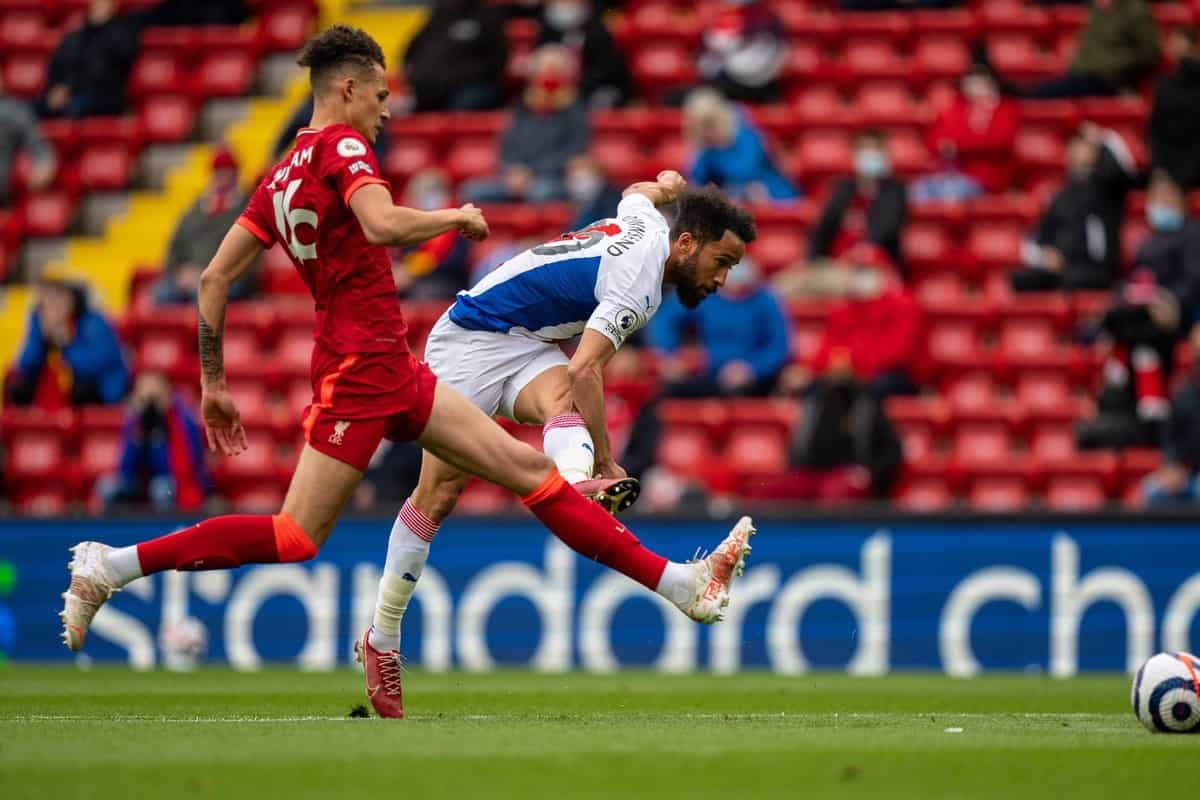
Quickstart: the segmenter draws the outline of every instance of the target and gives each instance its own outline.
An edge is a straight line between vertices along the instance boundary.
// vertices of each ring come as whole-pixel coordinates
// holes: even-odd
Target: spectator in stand
[[[792,201],[799,198],[799,192],[780,172],[768,151],[764,138],[743,113],[713,89],[701,88],[690,93],[684,108],[684,134],[696,153],[687,178],[696,185],[716,184],[732,197],[743,201],[761,204]]]
[[[1200,315],[1200,221],[1188,218],[1186,196],[1164,171],[1156,171],[1152,179],[1147,200],[1147,217],[1152,231],[1139,248],[1134,262],[1138,267],[1099,324],[1100,343],[1105,359],[1097,416],[1078,427],[1081,447],[1115,447],[1139,444],[1157,444],[1160,428],[1167,413],[1166,387],[1170,384],[1175,348]]]
[[[904,10],[933,10],[955,8],[963,5],[963,0],[839,0],[838,8],[844,11],[881,11]]]
[[[1177,64],[1174,72],[1160,80],[1156,89],[1147,133],[1153,166],[1166,170],[1172,179],[1187,189],[1200,187],[1200,124],[1200,50],[1200,35],[1196,28],[1188,28],[1175,33]]]
[[[30,188],[36,191],[46,188],[52,180],[56,169],[56,158],[52,146],[42,137],[36,117],[28,104],[17,98],[6,96],[3,92],[3,83],[0,79],[0,209],[11,203],[11,174],[18,152],[25,152],[29,154],[32,166],[29,176]]]
[[[879,397],[916,393],[925,344],[925,321],[920,305],[909,289],[899,280],[886,257],[877,247],[860,246],[851,253],[849,261],[855,265],[849,277],[846,298],[832,308],[817,349],[807,365],[790,367],[783,380],[789,389],[803,388],[823,380],[852,381]]]
[[[882,130],[872,129],[859,134],[855,141],[854,156],[855,176],[838,178],[833,184],[831,194],[809,237],[809,259],[837,259],[862,241],[884,249],[894,266],[900,266],[900,238],[907,216],[907,193],[903,182],[892,176],[887,140]]]
[[[1012,287],[1018,291],[1036,291],[1111,288],[1119,270],[1121,249],[1120,232],[1128,193],[1137,179],[1137,168],[1125,142],[1117,134],[1086,123],[1067,145],[1067,181],[1054,197],[1040,220],[1034,240],[1025,244],[1022,255],[1024,266],[1012,274]]]
[[[589,155],[576,156],[568,163],[566,178],[566,190],[574,212],[571,230],[580,230],[596,220],[614,217],[621,199],[621,189],[613,184],[607,177],[598,163]]]
[[[40,102],[41,116],[78,118],[87,116],[121,114],[124,109],[126,80],[138,47],[136,27],[129,19],[117,17],[117,0],[91,0],[83,25],[66,34],[55,50],[49,62],[45,93]]]
[[[404,298],[418,300],[451,299],[461,290],[468,288],[471,260],[471,242],[451,231],[416,246],[400,250],[393,259],[393,275],[399,295]],[[424,210],[434,210],[450,206],[452,198],[449,177],[438,168],[430,168],[413,175],[405,189],[405,206]]]
[[[503,13],[498,7],[479,0],[436,0],[425,24],[408,45],[403,58],[405,77],[415,94],[415,111],[464,110],[488,110],[502,107],[504,100],[504,79],[508,56]]]
[[[501,176],[468,181],[462,188],[463,197],[470,202],[553,202],[565,199],[565,171],[570,159],[587,151],[590,132],[586,109],[579,100],[577,67],[569,51],[560,45],[545,45],[532,53],[528,60],[529,77],[522,101],[516,108],[500,143]]]
[[[1046,99],[1103,96],[1137,92],[1139,82],[1152,72],[1158,64],[1160,53],[1157,27],[1146,0],[1092,0],[1089,17],[1080,35],[1078,47],[1066,75],[1044,82],[1029,93],[1032,98]]]
[[[245,197],[238,187],[238,164],[232,152],[222,147],[213,156],[210,186],[205,195],[198,199],[179,221],[170,242],[162,275],[153,287],[153,301],[158,304],[190,304],[196,302],[200,274],[215,254],[223,238],[245,207]],[[245,300],[257,291],[259,277],[257,268],[251,268],[230,287],[229,300]]]
[[[122,449],[116,473],[100,478],[96,490],[97,498],[106,512],[118,505],[149,503],[156,512],[165,513],[176,511],[190,512],[199,510],[211,488],[205,465],[203,435],[196,417],[179,396],[172,393],[166,376],[157,372],[145,372],[138,377],[128,403],[128,410],[122,432]]]
[[[542,9],[536,45],[561,44],[573,53],[580,66],[580,96],[589,108],[609,108],[624,105],[634,94],[633,80],[625,58],[605,24],[601,11],[589,0],[548,0]]]
[[[785,29],[767,0],[723,0],[703,35],[703,50],[696,65],[700,74],[707,84],[732,100],[751,103],[768,103],[780,100],[779,78],[787,62],[788,41]]]
[[[1200,502],[1200,392],[1200,326],[1194,326],[1190,333],[1191,364],[1186,377],[1172,397],[1169,414],[1162,440],[1164,463],[1162,467],[1146,478],[1142,488],[1145,504],[1149,506],[1163,506],[1177,504],[1192,504]]]
[[[118,403],[129,389],[129,370],[115,330],[103,315],[89,306],[85,287],[44,275],[39,285],[35,306],[30,316],[24,344],[10,378],[9,393],[14,404],[54,408],[70,405]]]
[[[665,299],[646,329],[647,343],[663,356],[664,396],[685,397],[765,396],[771,392],[789,358],[789,325],[778,299],[760,280],[756,267],[749,258],[745,258],[729,275],[719,293],[693,311],[685,309],[674,296]],[[678,356],[685,334],[693,329],[708,361],[703,374],[692,376]]]
[[[985,64],[975,64],[961,80],[958,95],[950,106],[938,115],[928,135],[930,148],[941,160],[943,166],[940,172],[915,182],[910,195],[914,203],[944,200],[957,201],[983,194],[999,194],[1007,191],[1013,184],[1014,161],[1012,147],[1020,122],[1020,106],[1015,100],[1001,96],[995,76]]]

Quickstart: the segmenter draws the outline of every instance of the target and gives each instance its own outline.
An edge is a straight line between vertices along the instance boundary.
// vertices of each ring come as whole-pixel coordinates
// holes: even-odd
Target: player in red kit
[[[309,68],[315,103],[311,126],[300,131],[292,151],[267,174],[203,273],[199,293],[199,341],[202,372],[202,414],[210,449],[234,458],[249,445],[224,380],[222,338],[228,288],[268,246],[282,244],[313,295],[317,311],[311,372],[313,399],[301,418],[306,441],[279,514],[221,516],[131,547],[118,548],[87,541],[72,547],[71,584],[63,596],[64,641],[79,651],[94,615],[115,590],[140,577],[162,571],[226,569],[249,563],[299,562],[313,558],[328,537],[381,439],[414,440],[442,461],[518,493],[532,513],[569,547],[622,573],[665,596],[696,621],[715,623],[728,603],[730,587],[741,569],[753,528],[745,517],[707,558],[686,563],[671,562],[647,549],[607,512],[568,485],[545,456],[508,435],[481,410],[444,385],[410,351],[385,247],[416,244],[454,229],[475,240],[488,235],[486,221],[474,206],[426,212],[395,206],[370,148],[388,118],[385,61],[379,45],[362,30],[336,25],[307,42],[298,63]],[[365,634],[358,644],[371,701],[381,716],[403,716],[398,651],[376,651]],[[436,525],[414,518],[410,523],[431,537]]]

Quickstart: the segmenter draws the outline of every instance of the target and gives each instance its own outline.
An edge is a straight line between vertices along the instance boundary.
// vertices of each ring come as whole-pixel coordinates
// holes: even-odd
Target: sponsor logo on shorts
[[[334,425],[334,432],[329,436],[328,441],[330,444],[339,446],[343,444],[345,433],[351,424],[349,421],[337,421]]]
[[[373,170],[370,165],[365,162],[360,160],[353,163],[349,168],[350,174],[355,174],[359,172],[365,172],[369,174],[373,174]]]

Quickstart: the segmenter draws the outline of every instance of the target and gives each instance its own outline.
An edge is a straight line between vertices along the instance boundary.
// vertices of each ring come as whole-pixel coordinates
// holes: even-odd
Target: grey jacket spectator
[[[573,52],[580,63],[580,95],[590,108],[601,108],[623,105],[633,96],[633,80],[625,58],[605,24],[601,13],[590,0],[548,0],[541,14],[537,45],[561,44]]]
[[[42,136],[32,108],[25,102],[2,94],[3,87],[0,83],[0,208],[10,202],[10,188],[11,171],[18,153],[23,151],[29,153],[33,163],[33,168],[30,178],[33,189],[45,188],[53,177],[56,162],[54,150]]]
[[[1153,166],[1165,169],[1175,181],[1188,190],[1200,186],[1200,129],[1200,86],[1200,37],[1192,28],[1181,36],[1187,43],[1187,49],[1174,72],[1160,80],[1156,89],[1148,129],[1148,138]]]
[[[1127,196],[1136,179],[1136,165],[1124,141],[1112,132],[1086,124],[1068,145],[1068,180],[1054,197],[1039,222],[1034,241],[1026,244],[1023,260],[1027,267],[1012,273],[1013,288],[1020,291],[1064,289],[1102,289],[1111,287],[1119,271],[1121,251],[1120,230],[1124,215]]]
[[[80,117],[119,114],[124,110],[126,80],[138,47],[136,27],[130,20],[116,16],[116,0],[92,0],[84,23],[64,37],[50,59],[45,94],[41,102],[41,110],[44,116]]]
[[[417,111],[442,110],[485,110],[501,107],[504,98],[503,84],[508,56],[508,48],[503,26],[504,18],[500,10],[479,0],[437,0],[425,24],[408,45],[404,55],[404,73],[415,95]]]
[[[705,81],[731,99],[748,102],[771,102],[779,97],[778,79],[786,64],[788,51],[787,35],[780,20],[765,0],[726,0],[723,6],[703,35],[703,49],[698,62],[698,70]]]
[[[160,304],[193,303],[196,299],[200,274],[215,254],[221,242],[245,207],[245,199],[237,185],[237,163],[230,151],[222,149],[213,156],[213,175],[209,191],[194,203],[179,221],[170,242],[162,275],[153,290],[154,301]],[[230,300],[242,300],[253,294],[258,282],[257,268],[252,267],[230,287],[229,296]]]
[[[529,56],[530,75],[521,104],[514,110],[508,127],[502,136],[499,155],[501,174],[497,177],[472,180],[462,187],[464,199],[473,202],[549,202],[565,199],[565,173],[568,162],[574,157],[587,151],[590,137],[587,110],[578,99],[578,78],[570,52],[558,45],[545,45]]]
[[[855,176],[841,178],[835,181],[831,195],[810,234],[808,258],[829,257],[836,258],[861,241],[879,246],[887,252],[894,265],[900,265],[900,238],[907,216],[907,193],[903,183],[890,175],[890,165],[883,134],[877,131],[869,131],[859,135],[855,145]]]

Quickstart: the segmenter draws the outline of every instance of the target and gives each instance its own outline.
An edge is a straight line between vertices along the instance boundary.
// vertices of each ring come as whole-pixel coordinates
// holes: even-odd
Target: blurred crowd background
[[[731,501],[835,507],[873,503],[915,510],[1097,509],[1200,502],[1200,201],[1200,2],[953,0],[674,0],[398,3],[296,0],[0,0],[0,336],[5,399],[0,419],[3,514],[44,514],[276,508],[302,441],[298,419],[309,399],[312,300],[278,247],[234,288],[225,337],[226,369],[253,447],[235,460],[209,457],[196,417],[195,295],[198,277],[262,171],[288,147],[312,109],[293,56],[310,32],[337,21],[364,25],[386,45],[394,116],[375,151],[399,202],[428,209],[470,201],[485,207],[494,236],[476,246],[451,234],[391,255],[415,350],[453,297],[516,252],[614,212],[623,186],[669,168],[722,188],[754,211],[761,234],[720,294],[691,313],[671,301],[613,362],[606,377],[610,424],[624,467],[644,481],[642,511],[724,509]],[[415,484],[420,452],[384,443],[354,502],[359,509],[391,509]],[[463,513],[501,513],[515,504],[502,490],[476,482],[458,506]],[[539,446],[541,430],[509,425],[513,434]]]

